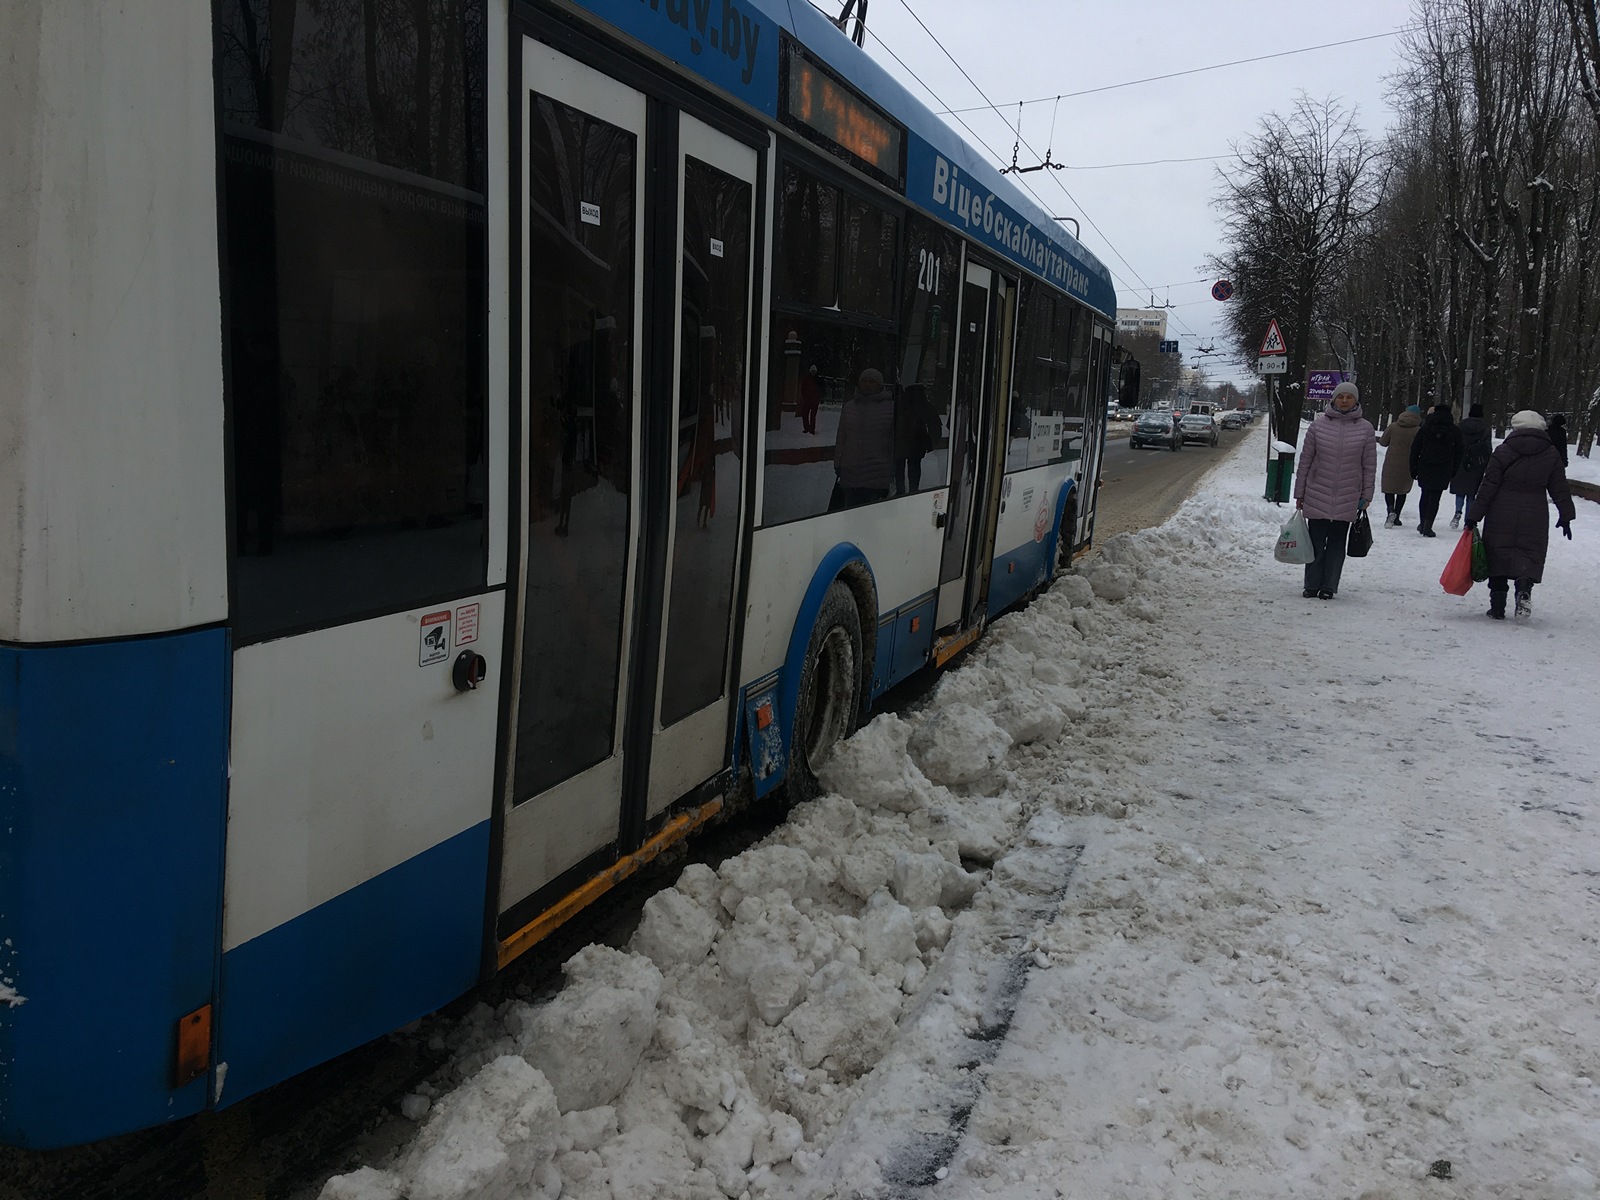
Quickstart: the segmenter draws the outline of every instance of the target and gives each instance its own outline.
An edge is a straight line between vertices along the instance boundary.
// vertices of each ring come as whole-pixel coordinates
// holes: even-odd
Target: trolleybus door
[[[982,459],[979,491],[981,510],[974,523],[978,533],[972,549],[972,563],[963,624],[969,627],[986,613],[999,519],[1005,501],[1002,496],[1005,460],[1008,444],[1006,422],[1009,415],[1017,297],[1017,287],[1013,281],[997,273],[994,291],[994,332],[987,383],[988,415],[985,425],[986,446]]]
[[[994,274],[989,268],[969,263],[965,267],[959,316],[954,394],[950,418],[950,488],[939,580],[936,626],[941,629],[958,623],[966,611],[966,574],[974,511],[973,498],[978,482],[980,414],[989,342],[990,296]]]
[[[1096,493],[1104,446],[1103,434],[1111,357],[1112,335],[1107,326],[1095,324],[1090,350],[1090,383],[1085,420],[1083,451],[1078,478],[1079,493],[1075,528],[1061,535],[1071,537],[1074,548],[1088,539],[1093,522]]]
[[[520,572],[512,580],[515,617],[500,895],[502,912],[619,838],[622,796],[624,715],[630,682],[627,648],[635,598],[641,524],[639,440],[642,348],[646,100],[643,94],[530,38],[522,39],[520,222],[520,329],[512,334],[520,349],[520,459],[512,468],[519,499]]]
[[[747,426],[751,344],[751,297],[758,152],[687,115],[681,115],[678,166],[677,298],[670,490],[658,503],[669,513],[665,599],[647,813],[652,816],[694,786],[716,774],[725,763],[731,703],[731,649],[745,492],[743,443]]]

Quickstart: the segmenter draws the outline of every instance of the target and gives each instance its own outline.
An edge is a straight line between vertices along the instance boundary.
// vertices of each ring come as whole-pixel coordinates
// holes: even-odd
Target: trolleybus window
[[[898,237],[898,216],[786,163],[782,175],[775,259],[773,338],[768,395],[763,524],[771,525],[885,499],[894,494],[895,374],[895,248]]]
[[[335,22],[316,0],[222,0],[218,10],[225,296],[236,545],[235,628],[242,641],[398,608],[481,586],[485,576],[485,50],[482,0],[444,6],[425,4],[363,22]]]
[[[912,493],[946,486],[948,476],[950,403],[952,394],[955,329],[962,246],[959,237],[920,216],[907,217],[906,257],[901,278],[900,394],[897,401],[896,430],[896,493]]]
[[[1022,280],[1016,372],[1009,417],[1006,470],[1015,471],[1082,457],[1083,450],[1087,363],[1085,353],[1090,324],[1087,314],[1076,303],[1031,279]]]
[[[826,308],[834,307],[838,300],[836,274],[840,189],[786,165],[782,173],[775,266],[774,293],[788,303]]]

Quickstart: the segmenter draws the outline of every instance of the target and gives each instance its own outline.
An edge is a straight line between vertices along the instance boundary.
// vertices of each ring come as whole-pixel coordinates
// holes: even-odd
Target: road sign
[[[1216,281],[1211,290],[1212,297],[1218,301],[1226,301],[1232,296],[1234,289],[1231,281],[1224,279]]]
[[[1159,344],[1159,352],[1164,353],[1179,353],[1179,341],[1175,339],[1173,340],[1162,340]]]
[[[1279,374],[1286,373],[1287,365],[1287,359],[1285,355],[1280,354],[1273,356],[1264,356],[1258,359],[1257,369],[1259,374]]]
[[[1264,337],[1258,352],[1260,356],[1287,355],[1287,347],[1277,321],[1274,317],[1270,320],[1269,327]]]

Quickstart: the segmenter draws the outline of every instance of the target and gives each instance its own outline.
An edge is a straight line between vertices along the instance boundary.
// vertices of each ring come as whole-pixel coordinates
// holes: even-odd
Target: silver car
[[[1211,415],[1204,413],[1190,413],[1183,416],[1180,422],[1181,435],[1184,443],[1195,441],[1215,447],[1218,443],[1218,434],[1217,423]]]

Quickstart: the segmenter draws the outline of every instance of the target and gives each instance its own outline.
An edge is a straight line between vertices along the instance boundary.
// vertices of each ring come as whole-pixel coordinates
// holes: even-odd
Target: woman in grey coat
[[[1510,433],[1491,457],[1482,482],[1466,514],[1469,529],[1484,521],[1483,540],[1488,559],[1491,605],[1487,616],[1504,620],[1509,580],[1515,580],[1517,621],[1526,621],[1531,615],[1531,589],[1542,577],[1549,539],[1548,500],[1556,504],[1559,517],[1557,525],[1569,540],[1575,512],[1570,490],[1559,457],[1546,432],[1544,419],[1536,412],[1524,409],[1512,416]]]

